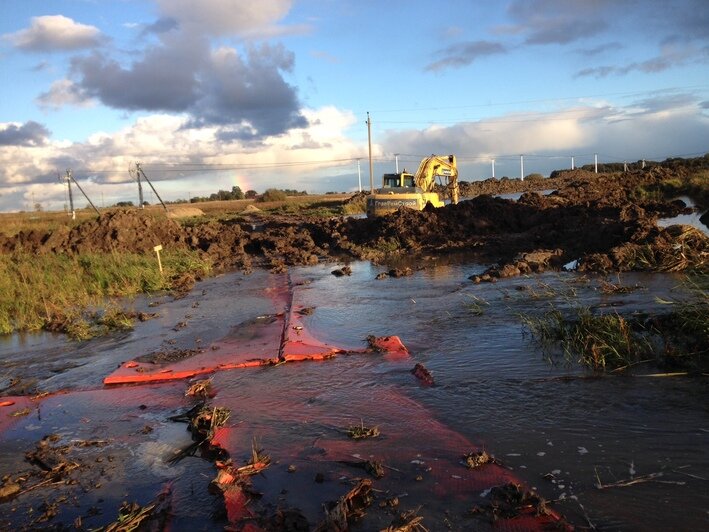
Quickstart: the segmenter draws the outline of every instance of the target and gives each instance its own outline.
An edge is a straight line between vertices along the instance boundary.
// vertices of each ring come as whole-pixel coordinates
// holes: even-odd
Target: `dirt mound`
[[[697,229],[693,227],[684,225],[675,225],[658,231],[642,241],[638,242],[627,242],[613,248],[604,254],[591,254],[583,260],[579,268],[580,270],[603,271],[662,271],[667,272],[690,271],[703,274],[709,273],[709,238]]]
[[[486,194],[491,195],[508,194],[532,191],[556,189],[564,185],[569,178],[565,176],[554,178],[540,178],[532,179],[528,178],[524,180],[517,178],[510,179],[505,177],[501,179],[491,178],[485,180],[472,182],[462,181],[459,182],[460,198],[472,198],[477,196]],[[443,191],[442,187],[439,192]]]
[[[192,217],[204,216],[204,212],[200,209],[195,207],[189,207],[182,206],[178,207],[170,207],[168,214],[168,218],[175,219],[183,218]]]
[[[249,204],[246,208],[241,211],[242,214],[259,213],[263,212],[262,210],[252,204]]]
[[[182,228],[174,221],[142,212],[127,210],[116,210],[105,213],[100,217],[83,223],[71,229],[61,226],[52,232],[44,233],[36,231],[20,232],[14,237],[0,241],[0,247],[4,252],[21,251],[37,253],[57,253],[120,252],[141,253],[152,252],[154,246],[159,245],[184,248]]]

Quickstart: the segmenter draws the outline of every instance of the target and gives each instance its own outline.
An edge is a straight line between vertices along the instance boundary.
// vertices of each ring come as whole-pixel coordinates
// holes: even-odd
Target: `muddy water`
[[[661,227],[666,227],[677,224],[688,225],[692,226],[704,232],[705,234],[709,235],[709,226],[701,221],[702,216],[707,214],[708,211],[700,211],[692,200],[692,199],[686,196],[682,196],[678,198],[675,198],[683,201],[686,205],[695,210],[690,214],[684,214],[671,218],[666,218],[658,220],[658,225]]]
[[[298,304],[316,308],[303,322],[314,336],[339,347],[362,347],[366,335],[399,335],[412,352],[412,361],[394,362],[375,356],[348,356],[324,362],[288,364],[267,370],[235,370],[214,376],[220,394],[239,404],[259,403],[257,408],[234,413],[234,423],[246,423],[253,435],[261,435],[267,448],[322,436],[322,426],[294,433],[292,424],[273,414],[290,395],[293,404],[324,405],[333,398],[354,405],[375,392],[392,387],[427,408],[437,420],[500,458],[517,476],[549,498],[559,501],[555,506],[574,523],[608,529],[703,529],[709,524],[709,435],[708,384],[705,378],[642,378],[653,368],[642,368],[633,376],[590,378],[581,368],[549,365],[524,335],[519,314],[538,314],[554,305],[565,309],[581,303],[610,312],[646,311],[655,305],[655,297],[682,298],[681,277],[665,275],[622,275],[621,282],[643,287],[627,295],[601,295],[596,281],[571,273],[519,278],[493,284],[473,285],[466,278],[485,270],[485,266],[438,261],[406,278],[373,280],[382,269],[367,263],[354,263],[352,277],[330,276],[331,266],[293,269]],[[188,297],[175,301],[167,297],[132,302],[136,309],[160,312],[159,319],[138,325],[133,332],[76,345],[48,335],[8,338],[0,347],[3,384],[11,377],[34,378],[41,390],[101,388],[101,379],[121,361],[160,349],[202,346],[233,334],[241,324],[275,310],[263,292],[273,285],[274,277],[258,271],[251,276],[227,275],[201,283]],[[214,471],[201,460],[191,459],[172,471],[150,457],[189,440],[183,429],[164,423],[164,411],[150,409],[163,388],[149,385],[144,396],[129,399],[150,408],[119,420],[139,427],[148,422],[156,427],[137,447],[123,450],[138,459],[115,475],[114,486],[124,498],[138,498],[135,493],[156,492],[165,478],[178,477],[178,501],[174,526],[189,527],[209,515],[202,480]],[[29,437],[60,430],[78,438],[92,425],[83,419],[109,417],[110,406],[98,411],[77,400],[75,415],[46,406],[42,419],[27,420],[0,440],[2,473],[11,471]],[[433,374],[437,386],[421,388],[409,372],[414,362],[423,362]],[[634,478],[660,472],[659,481],[599,490],[593,485]],[[307,509],[307,493],[299,492],[290,502]],[[471,525],[460,517],[453,519],[454,529],[467,530]],[[445,529],[441,523],[425,522],[429,530]],[[165,394],[175,392],[180,386],[166,385]]]
[[[523,335],[518,315],[539,313],[550,306],[590,305],[627,312],[647,310],[655,305],[654,296],[678,297],[679,277],[655,275],[624,275],[621,282],[645,288],[624,296],[609,296],[598,293],[595,282],[581,282],[575,274],[551,275],[476,286],[462,281],[481,268],[450,265],[425,270],[410,278],[370,282],[376,272],[362,263],[350,280],[322,278],[311,290],[312,304],[317,304],[316,288],[327,290],[328,300],[310,320],[315,331],[353,332],[364,323],[373,334],[400,334],[417,359],[431,370],[438,385],[431,389],[413,388],[411,395],[432,409],[440,419],[474,441],[483,444],[550,499],[567,499],[560,506],[581,525],[586,520],[578,503],[582,504],[594,524],[614,528],[701,528],[709,522],[708,483],[686,474],[709,479],[709,433],[708,388],[706,379],[680,378],[614,377],[599,379],[561,379],[565,376],[585,376],[579,368],[551,367]],[[664,479],[683,485],[652,483],[600,491],[594,488],[598,476],[605,483],[662,471]],[[554,471],[554,482],[540,478]]]

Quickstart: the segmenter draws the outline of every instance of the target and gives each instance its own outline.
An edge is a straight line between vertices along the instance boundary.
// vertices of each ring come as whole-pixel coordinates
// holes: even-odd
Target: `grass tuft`
[[[643,334],[642,328],[636,322],[632,323],[617,313],[601,315],[594,315],[587,307],[578,307],[573,318],[567,319],[558,309],[553,309],[540,317],[523,316],[523,322],[538,342],[550,352],[548,348],[557,345],[561,347],[564,359],[568,362],[576,362],[596,370],[613,369],[632,365],[645,358],[651,351],[651,345]]]
[[[555,363],[560,357],[567,363],[577,363],[598,371],[626,369],[641,362],[653,361],[663,366],[703,369],[709,361],[709,291],[692,280],[687,282],[691,295],[690,299],[657,301],[673,308],[670,312],[661,312],[651,315],[625,317],[617,313],[595,315],[589,307],[575,307],[569,316],[554,308],[540,316],[521,315],[522,322],[537,343],[541,345],[548,360]]]

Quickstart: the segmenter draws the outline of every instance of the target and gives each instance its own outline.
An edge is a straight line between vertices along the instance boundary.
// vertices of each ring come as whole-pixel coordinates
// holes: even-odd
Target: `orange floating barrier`
[[[370,348],[357,350],[340,348],[317,339],[303,325],[303,307],[293,303],[294,291],[287,286],[275,286],[267,291],[278,311],[274,315],[245,324],[233,335],[213,344],[209,349],[185,359],[167,364],[157,364],[132,360],[126,361],[102,381],[107,385],[152,383],[190,378],[218,371],[271,365],[288,362],[327,360],[339,354],[370,353],[374,351],[384,352],[391,359],[409,358],[409,351],[398,336],[370,337]]]

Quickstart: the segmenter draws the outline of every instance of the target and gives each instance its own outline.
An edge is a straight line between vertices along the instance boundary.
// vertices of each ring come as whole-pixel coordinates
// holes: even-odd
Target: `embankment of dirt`
[[[364,259],[382,262],[394,256],[433,255],[473,250],[480,259],[499,264],[487,273],[487,278],[503,277],[555,268],[575,259],[585,271],[632,270],[707,271],[709,244],[702,232],[673,228],[662,230],[655,225],[658,218],[674,216],[688,210],[682,202],[660,201],[638,192],[649,187],[658,187],[663,181],[683,179],[688,173],[682,168],[654,168],[619,174],[595,174],[584,169],[557,173],[554,182],[558,188],[548,196],[526,191],[517,202],[485,194],[440,209],[428,208],[421,212],[404,209],[384,217],[372,219],[273,216],[259,213],[228,221],[208,220],[198,224],[181,225],[176,221],[131,210],[117,210],[71,229],[61,227],[51,232],[28,231],[11,237],[0,235],[0,252],[58,253],[115,252],[147,253],[160,243],[164,248],[197,250],[211,259],[217,270],[244,269],[261,266],[280,272],[290,266],[315,264],[321,261]],[[478,190],[499,193],[507,191],[506,186],[521,186],[521,182],[487,180],[478,184]],[[550,180],[542,180],[541,188],[548,189]],[[527,180],[525,186],[533,186],[535,180]]]

